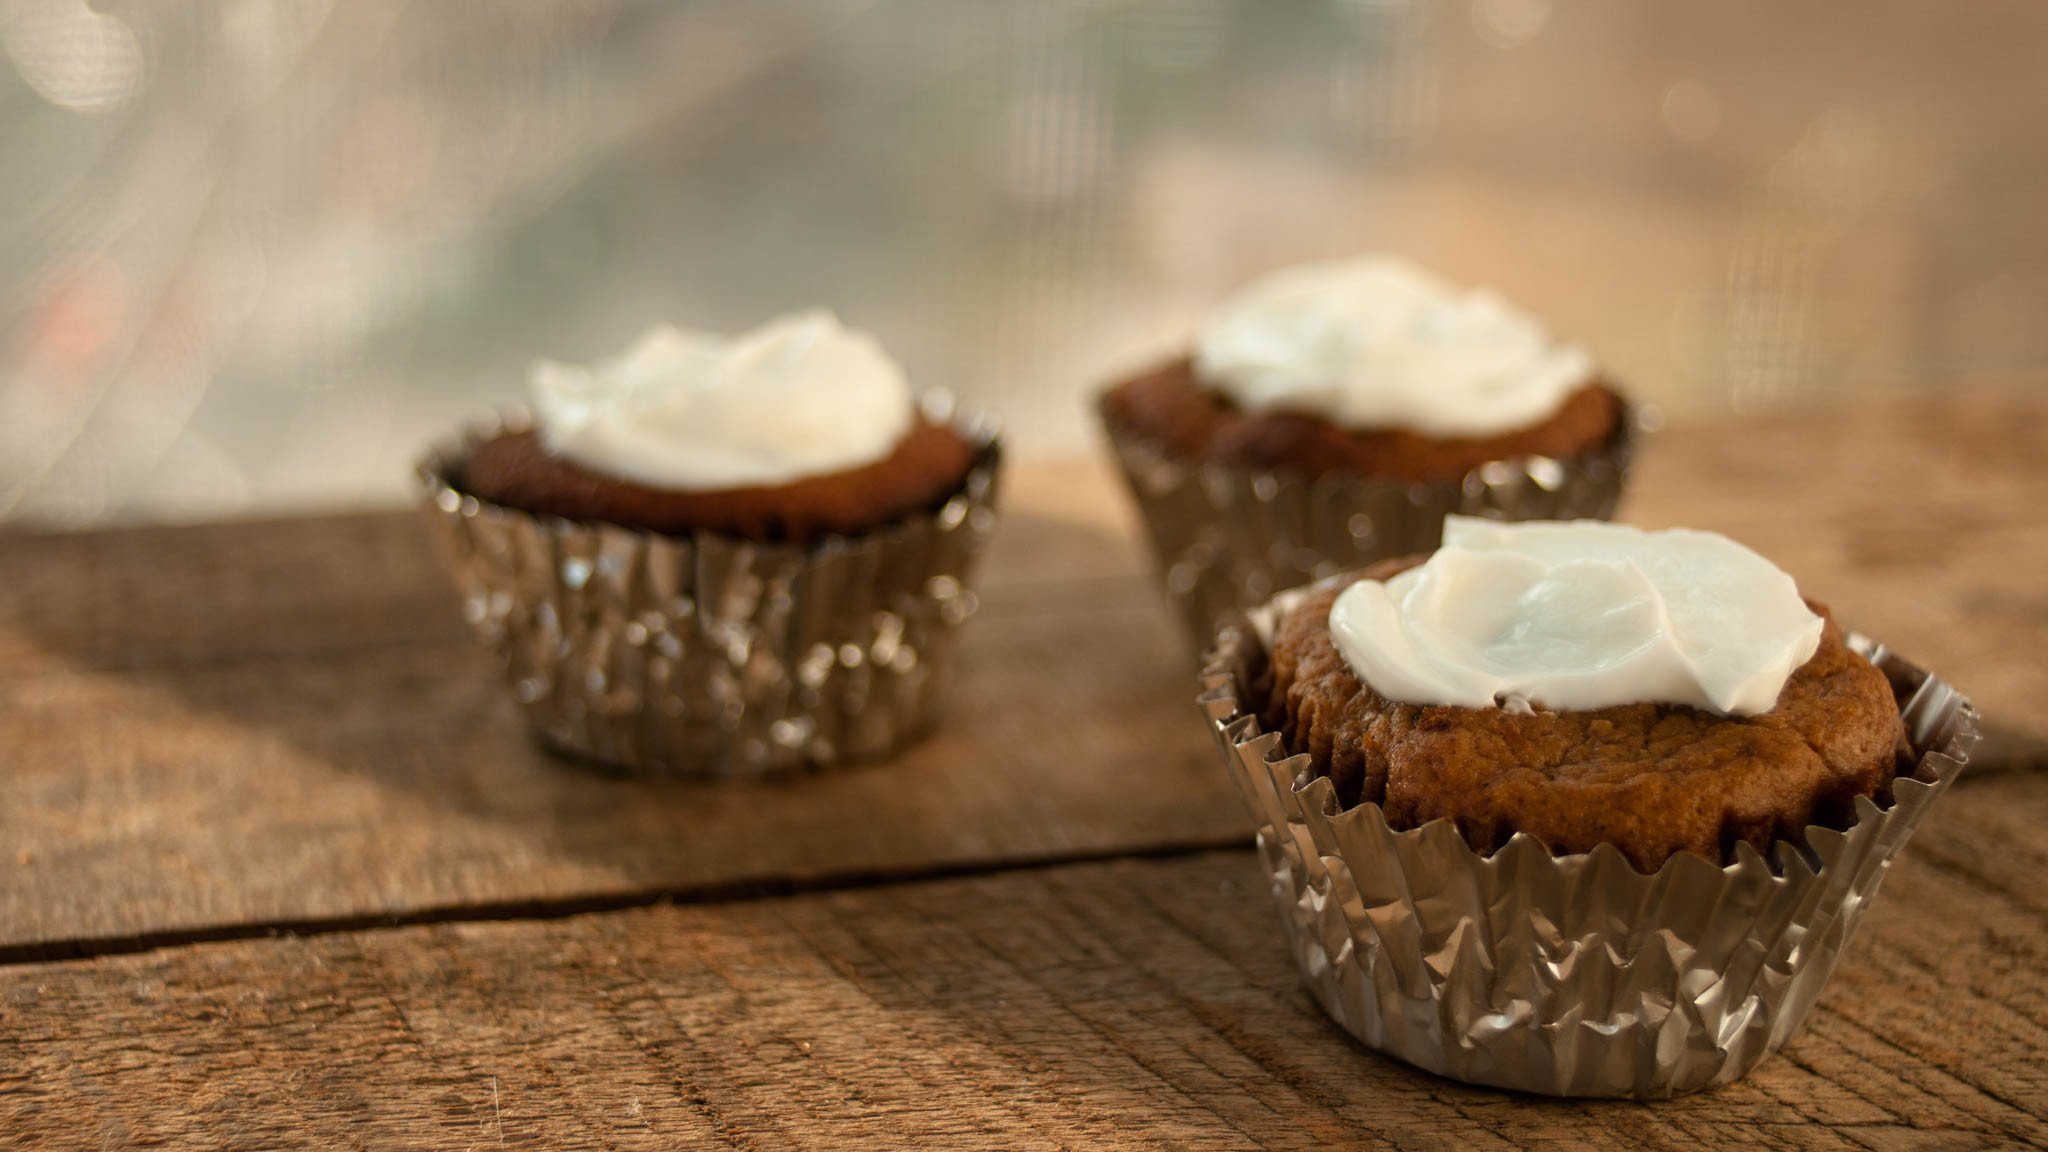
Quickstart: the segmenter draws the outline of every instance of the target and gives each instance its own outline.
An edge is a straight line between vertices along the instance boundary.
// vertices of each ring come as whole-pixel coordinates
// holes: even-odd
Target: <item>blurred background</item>
[[[0,519],[58,527],[405,502],[418,449],[457,422],[519,395],[530,359],[605,356],[657,320],[733,330],[814,302],[879,333],[923,385],[943,385],[1000,408],[1025,456],[1091,450],[1086,396],[1116,374],[1173,351],[1218,297],[1253,273],[1299,260],[1387,248],[1511,296],[1585,344],[1674,421],[1803,401],[1853,403],[1890,390],[2013,386],[2048,369],[2048,7],[2028,0],[1856,3],[1660,0],[699,0],[687,3],[507,0],[0,0]]]

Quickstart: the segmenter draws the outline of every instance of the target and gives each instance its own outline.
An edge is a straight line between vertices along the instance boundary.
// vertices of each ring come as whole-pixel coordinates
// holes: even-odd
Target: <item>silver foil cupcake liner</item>
[[[1195,651],[1206,648],[1232,614],[1248,611],[1280,591],[1384,559],[1433,551],[1440,542],[1443,522],[1450,513],[1507,520],[1610,518],[1617,507],[1641,424],[1636,410],[1626,407],[1608,441],[1584,455],[1561,459],[1535,456],[1488,462],[1455,481],[1415,483],[1350,475],[1306,476],[1180,460],[1103,411],[1103,424],[1146,528],[1160,578],[1182,614]]]
[[[1241,622],[1228,626],[1205,671],[1201,702],[1228,767],[1256,821],[1258,849],[1301,977],[1332,1019],[1366,1045],[1439,1075],[1476,1084],[1558,1096],[1666,1097],[1736,1080],[1795,1033],[1811,1010],[1896,853],[1967,762],[1979,730],[1971,703],[1944,683],[1860,636],[1850,643],[1887,673],[1901,707],[1916,763],[1895,780],[1889,805],[1862,798],[1847,829],[1810,826],[1801,843],[1779,842],[1766,858],[1744,843],[1726,867],[1682,851],[1651,875],[1640,874],[1613,846],[1557,857],[1523,833],[1489,857],[1473,851],[1446,820],[1395,832],[1375,803],[1341,811],[1329,780],[1305,777],[1310,758],[1286,753],[1278,733],[1263,732],[1245,693],[1265,659],[1258,633]]]
[[[710,533],[675,535],[536,515],[472,497],[455,483],[462,463],[482,439],[529,425],[522,415],[477,428],[430,452],[418,465],[429,513],[445,544],[471,626],[499,658],[519,707],[541,740],[558,751],[647,776],[759,775],[882,755],[925,733],[937,718],[956,631],[978,606],[970,583],[976,561],[994,529],[999,442],[992,424],[934,393],[923,400],[928,417],[949,422],[981,449],[960,489],[939,507],[872,532],[803,545],[754,542]]]

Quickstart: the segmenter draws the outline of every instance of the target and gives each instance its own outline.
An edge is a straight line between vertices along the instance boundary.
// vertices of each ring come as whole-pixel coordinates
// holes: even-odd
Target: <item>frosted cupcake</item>
[[[1506,518],[1607,517],[1619,499],[1632,428],[1627,406],[1581,348],[1553,339],[1535,320],[1488,293],[1457,289],[1409,264],[1383,256],[1285,269],[1253,283],[1223,305],[1198,334],[1192,354],[1114,386],[1099,400],[1100,413],[1147,523],[1166,586],[1181,604],[1196,644],[1205,646],[1226,614],[1259,603],[1276,591],[1346,568],[1434,547],[1444,515],[1456,512]]]
[[[1451,517],[1439,551],[1335,577],[1278,598],[1249,627],[1226,627],[1203,697],[1228,763],[1260,823],[1259,843],[1304,976],[1336,1020],[1370,1045],[1449,1077],[1564,1095],[1669,1095],[1735,1079],[1792,1035],[1812,1006],[1890,859],[1962,765],[1976,728],[1967,700],[1840,626],[1768,560],[1712,532],[1653,532],[1595,522],[1503,524]]]
[[[884,754],[927,730],[935,717],[953,630],[972,612],[971,567],[992,527],[997,438],[984,422],[958,414],[943,396],[915,397],[899,365],[869,336],[817,311],[777,319],[739,337],[658,327],[620,356],[586,368],[543,362],[532,372],[532,415],[473,430],[420,465],[436,520],[446,529],[473,623],[504,660],[517,698],[543,740],[559,750],[641,772],[684,775],[754,773]]]

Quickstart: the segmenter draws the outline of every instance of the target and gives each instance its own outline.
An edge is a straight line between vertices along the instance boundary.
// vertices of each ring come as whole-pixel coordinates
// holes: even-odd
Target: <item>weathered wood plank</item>
[[[932,869],[1135,851],[1167,845],[1240,843],[1248,828],[1189,705],[1186,670],[1158,655],[1176,641],[1164,612],[1140,586],[1066,586],[991,593],[958,685],[951,725],[895,762],[758,784],[644,784],[562,766],[531,745],[481,654],[466,640],[244,661],[154,674],[101,672],[0,680],[0,711],[14,738],[0,785],[0,833],[11,881],[0,887],[0,944],[71,940],[243,922],[292,921],[460,904],[513,902]]]
[[[638,785],[562,768],[534,750],[461,624],[423,527],[413,516],[376,515],[58,536],[0,536],[0,860],[13,869],[0,894],[0,946],[548,900],[631,899],[637,894],[1233,842],[1245,825],[1189,708],[1183,648],[1148,583],[1125,503],[1100,461],[1017,468],[1008,489],[1009,520],[987,565],[983,615],[967,633],[952,725],[898,763],[761,786]],[[2006,753],[2037,758],[2048,728],[2048,664],[2032,653],[2047,624],[2048,399],[2013,397],[1970,407],[1912,404],[1669,431],[1652,440],[1629,512],[1642,521],[1724,528],[1780,560],[1849,619],[1952,678],[1979,698],[1992,722],[2027,738]]]
[[[305,1147],[1153,1148],[1971,1148],[2048,1141],[2048,928],[2039,914],[1908,853],[1807,1033],[1745,1082],[1720,1092],[1656,1105],[1552,1102],[1461,1088],[1366,1053],[1328,1023],[1297,985],[1250,853],[1227,852],[1149,862],[1124,861],[706,907],[662,906],[553,920],[458,924],[211,944],[79,962],[0,967],[0,1130],[28,1147],[226,1146]],[[2043,804],[2041,781],[2011,776],[1981,788],[1978,804]]]

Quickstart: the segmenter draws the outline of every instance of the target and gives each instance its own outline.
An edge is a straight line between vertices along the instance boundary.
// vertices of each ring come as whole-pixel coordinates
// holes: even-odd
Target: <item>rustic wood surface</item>
[[[1673,429],[1650,442],[1625,516],[1727,530],[1783,564],[1848,620],[1939,671],[1978,699],[1996,735],[1908,852],[1811,1026],[1782,1057],[1736,1088],[1659,1107],[1543,1103],[1437,1083],[1360,1051],[1299,993],[1247,852],[1245,822],[1191,710],[1185,649],[1149,586],[1124,505],[1099,462],[1015,469],[947,729],[897,762],[758,785],[639,784],[562,767],[533,750],[460,621],[421,522],[395,513],[0,539],[0,1058],[0,1146],[790,1146],[1207,1146],[1964,1148],[2048,1141],[2048,773],[2048,661],[2048,400],[2015,395]]]
[[[1008,489],[1009,518],[985,569],[984,610],[966,635],[953,724],[896,763],[764,785],[648,785],[565,771],[529,745],[484,656],[465,634],[422,523],[396,514],[0,539],[0,644],[0,833],[14,881],[0,888],[0,954],[58,955],[221,925],[318,922],[558,900],[629,901],[641,896],[1237,842],[1246,826],[1191,714],[1182,646],[1147,580],[1125,503],[1098,462],[1019,469]],[[1651,441],[1627,512],[1641,522],[1724,528],[1777,559],[1851,621],[1946,675],[1976,698],[1998,733],[1987,764],[2038,758],[2048,726],[2048,663],[2034,655],[2048,633],[2048,401],[2016,397],[1971,407],[1911,402],[1860,415],[1810,414],[1667,432]]]
[[[1553,1102],[1460,1087],[1407,1069],[1353,1045],[1298,986],[1252,854],[1234,851],[1157,861],[1121,861],[732,904],[219,943],[77,962],[1,968],[0,1129],[28,1147],[216,1146],[334,1148],[1331,1148],[1959,1149],[2048,1141],[2048,940],[2038,891],[2001,892],[1998,880],[1915,858],[1902,863],[1816,1017],[1790,1049],[1732,1088],[1656,1105]],[[2048,780],[2029,775],[1962,792],[1935,824],[1952,837],[1972,831],[1975,816],[2018,805],[2048,816]]]
[[[530,744],[485,655],[464,630],[422,522],[406,515],[28,539],[0,549],[9,618],[0,627],[0,739],[13,749],[0,783],[0,831],[15,881],[0,888],[0,950],[54,955],[207,926],[401,915],[438,907],[640,899],[641,895],[1100,855],[1161,847],[1242,843],[1248,825],[1195,720],[1180,641],[1124,537],[1056,513],[1061,505],[1122,512],[1100,488],[1075,501],[1072,479],[1101,480],[1095,472],[1059,469],[1032,475],[992,555],[952,707],[956,721],[897,761],[765,784],[641,783],[563,767]]]

